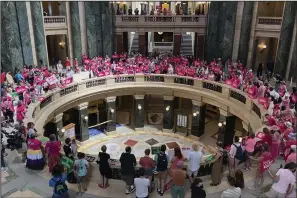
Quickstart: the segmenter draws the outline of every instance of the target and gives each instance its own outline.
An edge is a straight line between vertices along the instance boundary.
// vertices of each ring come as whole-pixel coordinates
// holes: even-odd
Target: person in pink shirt
[[[286,140],[290,139],[288,137],[288,135],[294,131],[293,126],[292,128],[292,123],[290,122],[285,122],[286,129],[285,130],[282,135],[284,136],[282,137]]]
[[[53,134],[51,134],[49,138],[51,140],[47,142],[45,146],[45,152],[48,156],[48,163],[49,171],[52,172],[54,166],[60,163],[60,155],[61,143],[60,141],[56,141],[56,136]]]
[[[276,120],[274,116],[270,116],[269,114],[265,114],[266,121],[264,121],[264,125],[265,124],[269,126],[273,126],[276,125]]]
[[[25,115],[25,108],[21,101],[19,101],[17,106],[16,113],[17,121],[20,122],[24,119]]]
[[[258,90],[257,97],[264,97],[265,92],[266,88],[262,81],[259,81],[259,86]]]
[[[255,134],[253,133],[251,133],[245,144],[246,156],[247,158],[245,162],[245,170],[249,171],[250,169],[251,171],[251,156],[253,155],[255,146],[256,144]]]
[[[271,152],[272,157],[275,158],[279,156],[280,152],[281,138],[280,131],[273,131],[272,129],[271,134],[272,132],[272,137]]]
[[[296,145],[291,145],[291,155],[290,153],[286,160],[286,164],[290,163],[291,162],[297,163],[296,149]]]

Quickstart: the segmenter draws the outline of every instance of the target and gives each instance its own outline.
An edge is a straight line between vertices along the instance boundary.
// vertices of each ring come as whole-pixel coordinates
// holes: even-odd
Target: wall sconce
[[[168,105],[165,110],[168,111],[170,110],[170,106]]]
[[[261,50],[260,53],[263,53],[267,47],[265,44],[262,44],[258,46]]]
[[[192,33],[190,32],[186,32],[187,35],[190,35]]]
[[[66,42],[63,41],[59,42],[59,45],[63,50],[65,46],[65,43]]]
[[[60,131],[63,133],[66,131],[64,128]]]
[[[112,108],[109,109],[112,114],[114,113],[114,109]]]
[[[226,121],[225,122],[224,120],[223,125],[226,126]]]
[[[135,33],[136,32],[131,32],[131,35],[134,35]]]
[[[193,113],[193,115],[195,118],[198,114],[199,116],[199,111],[197,111]]]
[[[84,116],[82,115],[83,120],[83,124],[86,125],[88,120],[88,116]]]
[[[219,124],[218,122],[218,126],[221,127],[224,125],[220,122]]]
[[[138,110],[141,110],[142,108],[142,107],[139,103],[138,105]]]
[[[164,33],[162,32],[158,32],[159,35],[162,35]]]

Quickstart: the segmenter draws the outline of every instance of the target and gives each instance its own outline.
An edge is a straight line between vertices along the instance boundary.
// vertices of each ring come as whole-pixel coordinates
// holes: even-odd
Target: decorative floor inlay
[[[169,149],[173,149],[177,147],[179,147],[179,145],[175,142],[170,142],[166,144]]]
[[[128,139],[130,140],[127,140],[124,144],[132,147],[136,145],[136,144],[139,142],[134,140]]]
[[[153,138],[150,139],[146,141],[145,142],[151,146],[152,146],[159,143],[158,141]]]

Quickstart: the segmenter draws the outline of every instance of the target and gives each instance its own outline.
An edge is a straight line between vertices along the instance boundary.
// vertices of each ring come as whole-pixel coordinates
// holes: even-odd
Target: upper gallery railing
[[[282,22],[282,17],[258,17],[257,20],[256,29],[260,29],[274,31],[280,31]]]
[[[124,88],[128,86],[132,86],[131,88],[139,86],[149,87],[151,85],[154,87],[158,86],[182,88],[183,92],[188,92],[185,96],[190,98],[193,94],[197,96],[198,93],[194,93],[199,90],[204,98],[203,93],[207,95],[205,98],[211,101],[221,101],[221,104],[233,106],[238,109],[231,113],[239,117],[247,123],[251,123],[252,127],[255,130],[259,129],[262,125],[262,118],[266,111],[258,104],[257,100],[251,100],[247,95],[247,94],[237,89],[235,89],[225,84],[215,82],[206,80],[202,80],[190,77],[171,75],[158,74],[144,75],[138,74],[140,75],[130,75],[110,76],[88,79],[78,83],[76,82],[69,85],[64,88],[53,91],[49,91],[44,97],[46,98],[41,102],[37,102],[31,105],[27,114],[27,118],[33,118],[37,125],[43,125],[38,127],[43,127],[45,121],[38,121],[43,116],[49,117],[48,116],[61,106],[66,105],[61,103],[66,103],[79,98],[88,96],[89,94],[94,95],[108,89],[119,88]],[[251,113],[252,116],[245,117],[247,113]],[[207,103],[209,101],[203,101]],[[54,106],[58,104],[60,106]]]
[[[45,28],[62,28],[67,27],[66,18],[65,16],[44,16],[44,24]]]
[[[166,26],[187,27],[200,27],[198,26],[202,27],[206,26],[206,15],[180,15],[168,16],[146,15],[137,15],[139,16],[131,15],[117,15],[116,18],[116,27],[145,27]]]

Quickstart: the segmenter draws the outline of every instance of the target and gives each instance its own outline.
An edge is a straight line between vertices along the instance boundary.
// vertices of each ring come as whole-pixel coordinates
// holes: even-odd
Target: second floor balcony
[[[67,25],[66,16],[44,16],[44,28],[47,29],[66,29],[67,27]]]
[[[282,22],[282,17],[258,17],[257,20],[256,28],[257,30],[274,31],[280,31]]]
[[[116,27],[119,28],[152,28],[157,27],[184,28],[198,28],[205,27],[206,25],[206,15],[191,15],[187,16],[185,15],[163,16],[152,16],[148,15],[146,16],[142,15],[136,16],[121,15],[117,15],[116,18]]]

